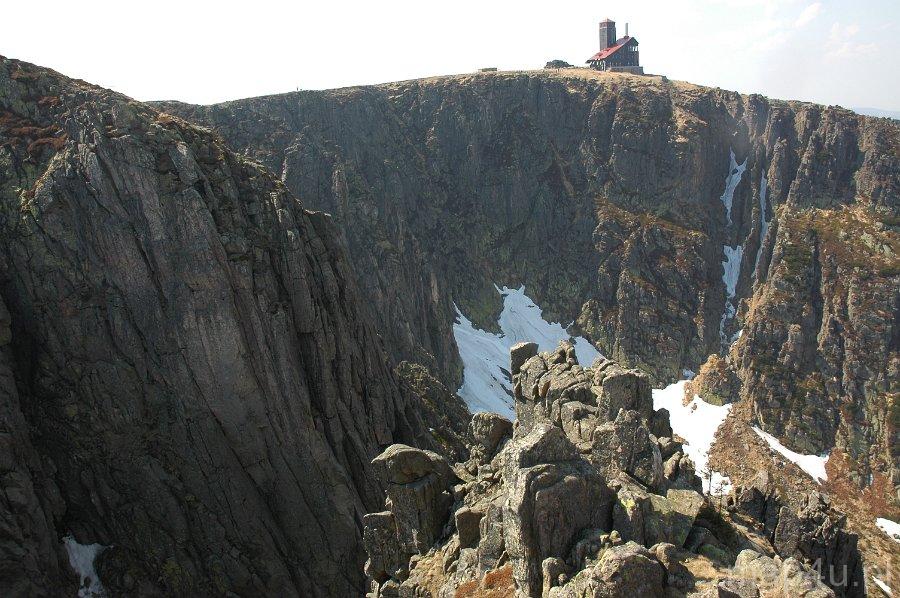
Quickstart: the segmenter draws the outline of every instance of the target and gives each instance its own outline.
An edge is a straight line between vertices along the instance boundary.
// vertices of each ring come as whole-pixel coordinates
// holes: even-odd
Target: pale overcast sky
[[[174,99],[201,104],[300,89],[318,89],[472,71],[488,65],[506,69],[538,68],[554,57],[580,64],[598,49],[597,21],[607,17],[615,19],[623,36],[625,22],[639,42],[644,69],[676,79],[779,98],[808,100],[829,104],[900,111],[900,0],[676,0],[542,1],[455,0],[446,2],[371,0],[212,2],[171,1],[133,2],[4,0],[0,15],[0,54],[48,67],[119,91],[141,100]]]

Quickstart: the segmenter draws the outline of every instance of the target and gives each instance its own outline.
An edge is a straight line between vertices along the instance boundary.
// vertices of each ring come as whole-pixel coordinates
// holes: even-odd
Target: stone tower
[[[599,31],[600,51],[614,45],[617,38],[616,35],[616,26],[614,21],[608,19],[602,20],[599,25]]]

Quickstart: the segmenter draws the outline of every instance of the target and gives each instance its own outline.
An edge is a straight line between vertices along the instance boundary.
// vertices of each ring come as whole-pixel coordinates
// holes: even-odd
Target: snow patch
[[[518,342],[537,342],[540,351],[553,351],[561,340],[572,340],[579,364],[588,367],[601,355],[591,343],[582,337],[573,338],[560,323],[547,322],[542,315],[542,310],[526,295],[524,286],[517,289],[494,287],[505,301],[498,322],[501,332],[497,334],[478,329],[456,308],[457,320],[453,327],[454,335],[464,367],[463,383],[457,392],[473,412],[496,412],[514,421],[515,417],[509,367],[509,349]]]
[[[884,518],[878,518],[876,521],[876,525],[896,542],[900,543],[900,524],[891,520]]]
[[[725,329],[728,321],[735,317],[736,312],[736,308],[734,304],[734,298],[736,294],[736,289],[740,274],[743,255],[743,246],[739,245],[735,247],[724,245],[723,250],[725,258],[722,262],[723,268],[723,274],[722,279],[726,289],[726,295],[725,307],[720,322],[720,339],[723,347],[730,344],[729,340],[726,336]]]
[[[743,246],[739,245],[733,248],[726,245],[723,248],[725,258],[722,262],[723,268],[723,274],[722,279],[726,286],[727,294],[729,302],[735,296],[737,284],[739,279],[741,263],[743,255]]]
[[[736,293],[737,284],[739,280],[743,255],[743,244],[732,247],[726,244],[723,248],[724,258],[722,262],[723,268],[723,274],[722,279],[725,284],[727,296],[720,322],[719,332],[721,345],[724,351],[733,342],[726,336],[725,329],[729,320],[735,316],[736,308],[733,301]],[[729,173],[725,180],[725,189],[720,199],[726,208],[727,227],[733,225],[731,216],[734,193],[741,180],[743,173],[745,172],[748,158],[741,164],[736,163],[734,151],[730,150],[729,165]]]
[[[730,150],[730,162],[729,173],[725,180],[726,186],[722,196],[720,198],[726,209],[727,224],[730,226],[732,223],[731,213],[734,193],[741,180],[743,174],[746,169],[747,159],[741,164],[737,164],[733,150]]]
[[[892,591],[890,587],[884,582],[879,579],[879,578],[872,576],[872,578],[876,585],[888,596],[892,596]]]
[[[727,493],[731,488],[731,482],[728,477],[713,471],[710,476],[700,473],[708,469],[709,451],[715,439],[715,434],[730,412],[731,405],[718,406],[707,403],[695,394],[692,400],[685,406],[683,401],[686,379],[672,384],[663,389],[652,390],[654,409],[668,409],[672,431],[685,440],[684,451],[694,463],[697,474],[702,478],[704,491],[708,493],[718,492]]]
[[[80,576],[80,586],[78,593],[78,598],[99,597],[106,596],[106,592],[100,581],[94,565],[96,557],[109,547],[98,544],[83,545],[78,543],[70,534],[62,539],[67,552],[70,566]]]
[[[769,446],[773,450],[779,453],[788,460],[792,462],[809,475],[818,483],[828,480],[825,465],[828,460],[828,455],[819,456],[813,455],[805,455],[794,452],[783,445],[778,439],[771,435],[754,426],[753,429]]]

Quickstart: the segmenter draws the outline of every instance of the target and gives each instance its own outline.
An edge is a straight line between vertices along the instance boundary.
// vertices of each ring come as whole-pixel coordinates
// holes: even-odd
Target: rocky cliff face
[[[113,93],[21,62],[0,58],[0,473],[0,564],[4,595],[57,595],[76,592],[60,538],[71,533],[78,543],[107,545],[95,563],[104,584],[114,594],[223,595],[358,595],[363,585],[360,519],[382,502],[382,488],[368,462],[394,441],[432,447],[416,392],[404,390],[363,311],[345,250],[329,216],[305,210],[292,193],[257,164],[230,152],[216,135]]]
[[[575,71],[570,73],[491,73],[322,92],[302,92],[201,107],[168,103],[162,107],[216,128],[234,148],[263,162],[313,205],[334,214],[360,270],[362,290],[377,314],[380,331],[393,355],[427,365],[451,388],[460,380],[451,329],[454,301],[476,324],[490,329],[500,305],[491,284],[524,284],[549,319],[572,322],[607,355],[649,372],[656,383],[681,378],[683,369],[698,370],[711,354],[719,354],[721,382],[707,376],[706,385],[722,389],[721,401],[746,400],[756,422],[798,450],[819,453],[834,449],[846,454],[858,487],[880,477],[897,491],[896,388],[898,373],[900,134],[896,121],[863,117],[839,108],[770,100],[652,78]]]
[[[27,64],[0,58],[0,571],[9,594],[52,595],[77,588],[61,541],[103,545],[94,566],[112,594],[358,595],[364,586],[363,561],[375,593],[514,590],[569,597],[599,592],[653,594],[692,583],[672,550],[701,556],[727,576],[739,565],[829,596],[802,572],[805,559],[852,567],[856,543],[823,498],[781,496],[765,483],[730,498],[729,524],[721,528],[665,418],[648,403],[649,386],[700,369],[697,386],[801,451],[831,451],[842,478],[891,498],[900,483],[897,434],[900,149],[897,123],[819,106],[777,102],[652,78],[590,73],[499,73],[275,96],[206,107],[169,103],[152,107]],[[482,414],[465,430],[467,413],[454,394],[462,373],[452,331],[455,304],[478,325],[492,329],[501,305],[493,284],[525,284],[548,318],[569,323],[615,360],[582,368],[566,350],[541,356],[520,346],[512,358],[519,428]],[[736,560],[748,542],[766,554]],[[563,499],[586,507],[572,512],[558,508]]]

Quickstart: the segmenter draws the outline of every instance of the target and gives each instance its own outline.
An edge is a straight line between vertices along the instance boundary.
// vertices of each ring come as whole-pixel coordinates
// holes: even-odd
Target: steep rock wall
[[[413,393],[402,392],[392,367],[362,309],[345,249],[328,216],[308,211],[258,164],[232,154],[215,135],[114,93],[20,62],[0,57],[0,296],[0,356],[0,409],[4,537],[0,542],[4,592],[56,595],[72,581],[59,538],[72,532],[79,543],[111,546],[97,560],[103,583],[115,593],[186,595],[359,595],[363,586],[360,518],[382,502],[382,489],[368,465],[373,456],[393,441],[430,446]]]

